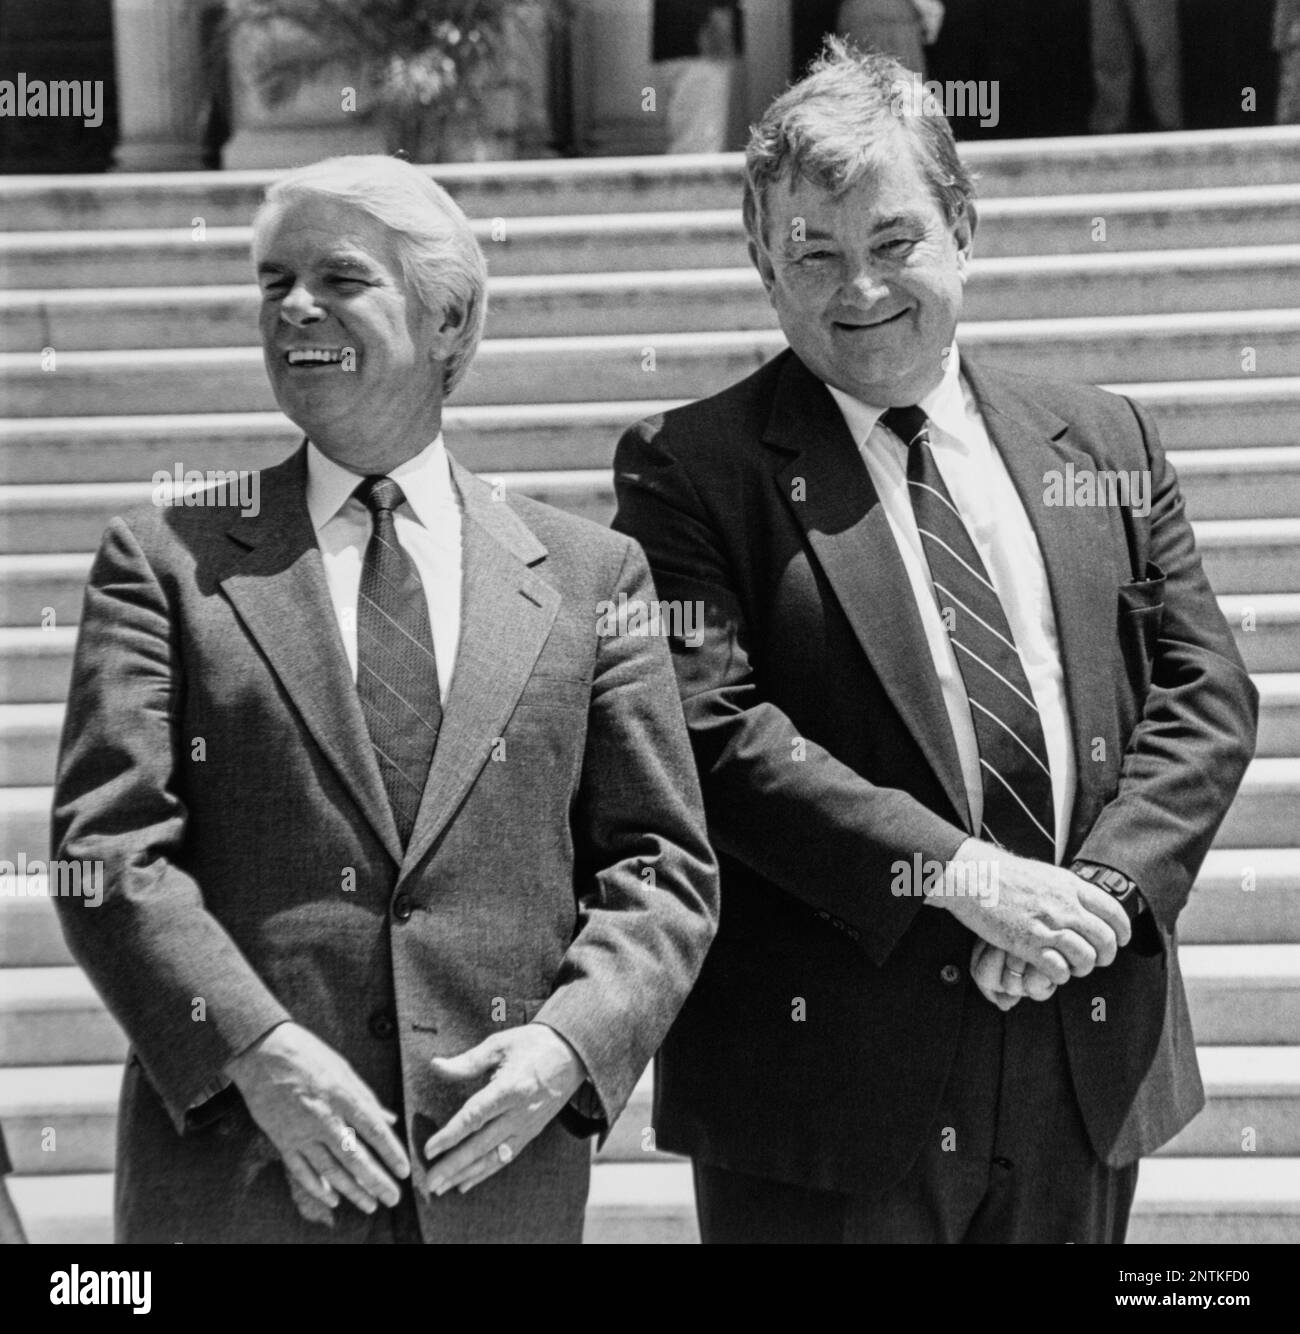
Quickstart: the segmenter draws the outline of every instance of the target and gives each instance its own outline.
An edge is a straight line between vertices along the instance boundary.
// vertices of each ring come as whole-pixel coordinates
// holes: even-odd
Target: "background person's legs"
[[[1183,125],[1181,77],[1181,47],[1177,0],[1127,0],[1129,17],[1143,55],[1145,79],[1151,108],[1161,130],[1179,129]]]
[[[895,57],[907,68],[925,75],[925,62],[920,20],[909,0],[844,0],[839,9],[836,24],[837,32],[864,49],[874,49]]]
[[[1135,61],[1134,38],[1124,0],[1089,0],[1091,62],[1093,79],[1093,102],[1088,126],[1093,133],[1117,133],[1126,129],[1129,119]]]

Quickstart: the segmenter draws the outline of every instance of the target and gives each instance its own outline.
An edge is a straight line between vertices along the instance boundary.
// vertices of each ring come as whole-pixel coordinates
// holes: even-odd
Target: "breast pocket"
[[[1144,695],[1151,681],[1154,658],[1162,625],[1164,609],[1165,574],[1155,565],[1148,563],[1145,577],[1119,585],[1118,636],[1126,671],[1135,691]]]

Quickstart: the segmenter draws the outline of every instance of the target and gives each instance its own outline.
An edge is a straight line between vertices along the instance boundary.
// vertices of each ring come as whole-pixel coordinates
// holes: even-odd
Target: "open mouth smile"
[[[338,364],[343,360],[343,349],[303,348],[286,351],[284,359],[291,366],[316,366]]]

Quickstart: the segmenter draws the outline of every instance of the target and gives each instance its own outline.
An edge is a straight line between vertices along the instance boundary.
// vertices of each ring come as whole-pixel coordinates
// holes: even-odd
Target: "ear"
[[[961,215],[953,225],[953,235],[957,250],[957,261],[959,275],[963,283],[968,279],[973,250],[973,238],[976,230],[978,219],[977,211],[973,203],[967,202]]]
[[[449,305],[440,312],[431,312],[429,318],[431,332],[428,341],[431,359],[444,362],[455,349],[467,320],[467,312],[458,306]]]

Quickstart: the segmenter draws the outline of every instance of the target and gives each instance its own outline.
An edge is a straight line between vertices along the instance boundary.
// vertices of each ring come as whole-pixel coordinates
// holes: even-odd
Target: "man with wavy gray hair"
[[[279,405],[307,436],[293,456],[264,472],[256,516],[210,506],[156,509],[112,521],[86,593],[55,793],[54,840],[62,857],[103,859],[106,892],[98,911],[63,911],[64,934],[131,1041],[121,1101],[116,1207],[118,1240],[167,1242],[576,1241],[582,1237],[592,1134],[608,1132],[692,983],[713,932],[716,873],[666,646],[656,638],[602,633],[602,606],[653,599],[646,560],[634,542],[535,502],[498,493],[454,462],[442,437],[442,403],[469,371],[486,315],[486,263],[463,213],[421,169],[384,157],[347,157],[292,172],[270,190],[253,229],[265,366]]]
[[[674,655],[722,878],[721,931],[657,1064],[658,1147],[691,1155],[705,1241],[1106,1242],[1124,1239],[1140,1158],[1174,1136],[1203,1104],[1173,930],[1253,750],[1257,697],[1200,564],[1176,480],[1145,410],[1121,396],[978,365],[957,348],[956,331],[977,222],[971,184],[943,117],[906,94],[913,75],[893,59],[831,45],[806,78],[771,104],[748,143],[744,206],[750,253],[791,346],[737,386],[629,429],[616,452],[617,527],[644,543],[661,596],[703,602],[704,644]],[[1100,503],[1061,502],[1063,477],[1090,479]]]

